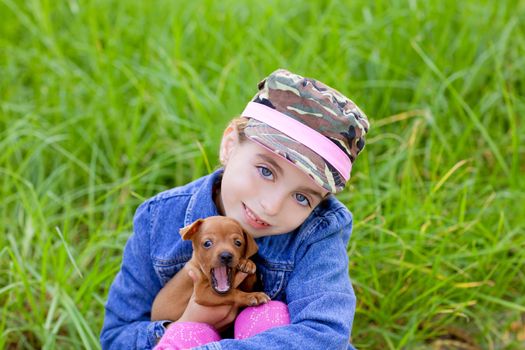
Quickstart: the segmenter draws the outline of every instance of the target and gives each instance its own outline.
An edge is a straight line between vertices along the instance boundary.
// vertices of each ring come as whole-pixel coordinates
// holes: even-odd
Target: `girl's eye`
[[[213,244],[214,243],[210,240],[206,240],[203,244],[203,247],[206,248],[210,248]]]
[[[295,196],[295,198],[300,205],[305,206],[310,206],[310,202],[307,197],[299,193],[296,193]]]
[[[257,168],[260,174],[266,179],[272,180],[273,178],[273,174],[271,170],[266,167],[262,166],[257,166]]]
[[[238,247],[241,247],[242,246],[242,242],[239,240],[235,240],[234,244]]]

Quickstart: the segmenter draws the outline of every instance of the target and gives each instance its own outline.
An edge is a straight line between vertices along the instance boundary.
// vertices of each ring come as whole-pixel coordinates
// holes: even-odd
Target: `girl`
[[[134,233],[126,244],[121,269],[110,288],[101,338],[102,347],[106,349],[151,349],[161,340],[157,348],[242,349],[353,349],[349,340],[355,309],[355,297],[348,274],[348,259],[346,248],[352,229],[352,214],[333,195],[343,189],[350,176],[352,165],[365,144],[364,137],[370,125],[363,112],[348,98],[320,82],[279,69],[258,84],[258,92],[239,118],[232,121],[224,133],[220,148],[220,160],[224,167],[187,185],[160,193],[139,206],[134,219]],[[263,290],[273,301],[264,306],[245,309],[235,323],[235,339],[221,339],[218,332],[227,328],[235,320],[238,310],[230,306],[204,307],[191,300],[180,320],[150,322],[150,310],[156,294],[190,258],[192,253],[191,242],[180,240],[179,229],[198,219],[214,215],[224,215],[239,220],[244,230],[256,239],[260,251],[252,259],[257,265],[258,279],[262,282]]]

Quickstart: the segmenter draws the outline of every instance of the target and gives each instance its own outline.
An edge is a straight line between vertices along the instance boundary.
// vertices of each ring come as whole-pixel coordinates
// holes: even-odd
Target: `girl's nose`
[[[269,216],[274,216],[278,214],[281,210],[283,206],[284,202],[283,196],[280,195],[275,193],[268,193],[260,200],[260,204],[265,214]]]

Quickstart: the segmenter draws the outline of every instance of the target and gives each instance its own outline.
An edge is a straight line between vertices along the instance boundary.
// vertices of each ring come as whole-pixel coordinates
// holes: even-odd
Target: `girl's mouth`
[[[251,226],[258,229],[270,227],[271,225],[261,219],[249,208],[243,203],[244,211],[246,220],[247,220],[250,225]]]

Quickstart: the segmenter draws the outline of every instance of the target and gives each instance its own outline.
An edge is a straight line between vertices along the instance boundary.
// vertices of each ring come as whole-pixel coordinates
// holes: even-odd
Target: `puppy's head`
[[[208,278],[213,289],[220,294],[225,294],[231,290],[233,277],[240,258],[247,258],[253,255],[257,252],[258,248],[255,241],[252,236],[243,231],[241,227],[236,220],[222,216],[214,216],[204,219],[200,219],[185,227],[180,230],[180,234],[184,240],[192,240],[194,253],[194,257],[201,270]]]

